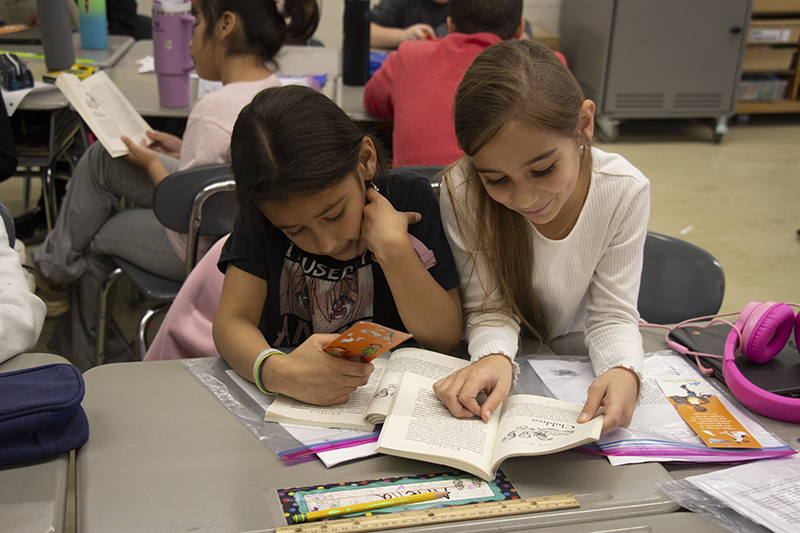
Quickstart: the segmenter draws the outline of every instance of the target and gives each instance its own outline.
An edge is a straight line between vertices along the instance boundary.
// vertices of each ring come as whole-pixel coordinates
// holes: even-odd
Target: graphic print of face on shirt
[[[281,276],[281,315],[285,318],[284,323],[293,324],[288,333],[289,338],[296,337],[291,329],[323,333],[338,332],[343,328],[359,320],[371,318],[373,314],[374,286],[372,268],[371,264],[367,264],[364,256],[358,258],[343,268],[333,268],[303,254],[294,254],[300,250],[293,246],[285,258]]]

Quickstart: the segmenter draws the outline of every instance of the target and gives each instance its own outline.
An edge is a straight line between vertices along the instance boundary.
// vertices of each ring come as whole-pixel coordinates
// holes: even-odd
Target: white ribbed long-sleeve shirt
[[[597,376],[614,366],[634,370],[641,377],[643,355],[642,340],[638,327],[637,303],[649,211],[649,180],[623,157],[592,148],[593,166],[588,195],[577,222],[569,235],[560,240],[546,239],[529,223],[528,234],[533,252],[532,278],[533,286],[551,326],[551,339],[577,330],[585,332],[585,341]],[[503,308],[493,269],[473,252],[476,248],[459,229],[455,216],[457,211],[461,220],[472,215],[465,204],[463,171],[465,165],[462,161],[445,177],[440,190],[440,205],[443,222],[459,271],[461,296],[466,316],[466,336],[471,361],[492,353],[502,353],[514,358],[517,354],[520,328],[518,319],[509,312],[484,312],[479,310],[487,300],[490,308]]]

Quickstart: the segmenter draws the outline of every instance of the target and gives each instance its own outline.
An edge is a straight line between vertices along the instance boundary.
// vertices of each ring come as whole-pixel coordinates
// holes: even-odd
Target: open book
[[[551,454],[595,441],[600,437],[603,420],[602,414],[583,424],[576,422],[583,406],[548,398],[523,394],[509,396],[486,424],[478,418],[465,419],[455,418],[432,392],[433,379],[407,375],[403,379],[378,441],[377,452],[446,465],[471,473],[487,481],[494,479],[498,466],[509,457]]]
[[[352,392],[349,401],[343,404],[326,407],[311,405],[279,394],[266,412],[264,420],[304,425],[368,431],[372,431],[375,424],[382,423],[388,414],[401,379],[406,376],[405,380],[413,381],[409,376],[429,379],[433,382],[448,376],[454,371],[467,366],[470,362],[452,356],[415,348],[402,348],[394,351],[389,359],[379,358],[372,361],[374,368],[368,383]]]
[[[55,83],[77,111],[110,155],[115,158],[126,155],[130,152],[120,137],[125,135],[138,145],[143,139],[147,144],[151,143],[145,132],[152,129],[136,110],[119,89],[102,70],[82,80],[72,74],[64,73],[59,75]]]

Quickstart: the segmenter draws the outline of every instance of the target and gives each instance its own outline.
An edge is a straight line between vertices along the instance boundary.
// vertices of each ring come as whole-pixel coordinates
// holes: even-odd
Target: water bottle
[[[107,11],[106,8],[106,0],[78,0],[81,42],[81,47],[85,49],[108,49]]]
[[[75,64],[75,52],[72,38],[68,6],[65,0],[37,0],[37,7],[46,67],[49,71],[68,70]]]
[[[344,36],[342,52],[343,78],[343,84],[359,86],[365,85],[369,78],[370,4],[369,0],[345,0],[344,21]]]
[[[187,1],[173,0],[153,0],[152,9],[152,27],[154,66],[157,77],[160,103],[161,107],[176,108],[187,107],[190,103],[190,74],[194,67],[191,57],[189,45],[192,37],[194,18],[190,13],[191,3]]]

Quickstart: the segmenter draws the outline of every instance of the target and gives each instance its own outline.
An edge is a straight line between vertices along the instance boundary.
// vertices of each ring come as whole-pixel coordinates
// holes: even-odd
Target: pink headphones
[[[747,380],[735,364],[735,356],[740,353],[755,363],[765,363],[773,359],[785,346],[794,329],[796,341],[800,341],[800,312],[796,316],[791,306],[800,307],[798,304],[777,303],[770,301],[765,303],[751,302],[741,311],[725,342],[723,360],[723,375],[727,386],[737,399],[754,411],[770,418],[789,422],[800,423],[800,399],[786,397],[763,390]],[[719,357],[718,355],[696,353],[668,338],[667,345],[679,353],[698,356]],[[691,322],[705,320],[738,313],[724,314],[687,320],[667,330],[682,327]],[[698,360],[698,366],[704,374],[710,374],[712,370],[704,368]],[[642,323],[646,326],[665,327]]]
[[[754,385],[746,379],[737,367],[734,360],[735,356],[739,351],[754,362],[765,363],[773,359],[784,348],[794,328],[796,342],[800,340],[800,312],[796,316],[789,304],[770,302],[751,302],[742,310],[733,329],[728,336],[725,343],[723,361],[723,374],[727,386],[738,399],[752,410],[770,418],[789,422],[800,423],[800,399],[794,399],[768,392]]]

